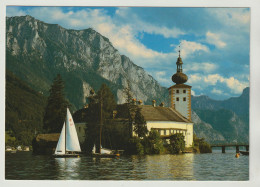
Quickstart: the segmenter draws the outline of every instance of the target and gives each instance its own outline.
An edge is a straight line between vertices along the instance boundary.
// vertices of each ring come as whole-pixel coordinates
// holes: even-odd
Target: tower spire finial
[[[179,54],[179,58],[180,56],[181,49],[180,51],[180,49],[181,43],[180,41],[179,48],[179,52],[178,50]]]

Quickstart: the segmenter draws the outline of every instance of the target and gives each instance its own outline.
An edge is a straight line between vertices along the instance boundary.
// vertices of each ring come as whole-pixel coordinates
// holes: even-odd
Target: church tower
[[[172,81],[176,84],[167,89],[169,90],[170,101],[170,107],[171,107],[175,109],[179,112],[185,117],[190,120],[191,120],[191,86],[184,84],[188,79],[187,75],[182,72],[182,67],[183,63],[181,58],[180,55],[180,49],[179,52],[179,56],[176,63],[177,67],[177,71],[172,77]]]

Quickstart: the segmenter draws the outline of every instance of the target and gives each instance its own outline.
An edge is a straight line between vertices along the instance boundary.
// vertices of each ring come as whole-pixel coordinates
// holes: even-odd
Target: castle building
[[[145,120],[148,131],[155,130],[160,134],[161,138],[166,140],[166,142],[169,140],[170,136],[174,134],[179,133],[183,134],[185,142],[185,147],[192,147],[193,143],[193,123],[191,120],[191,86],[184,84],[188,79],[187,75],[184,74],[182,68],[183,63],[179,52],[179,56],[176,63],[177,67],[177,72],[172,76],[172,80],[175,84],[169,88],[170,107],[165,107],[163,103],[156,107],[156,102],[154,99],[151,105],[143,105],[141,101],[138,104],[134,101],[135,106],[137,104],[139,109]],[[121,105],[117,105],[117,109],[113,114],[114,126],[118,126],[118,128],[126,128],[128,123],[127,116],[126,107],[126,103]],[[75,123],[80,138],[82,135],[82,142],[84,139],[85,130],[83,131],[82,124]],[[131,136],[137,136],[133,131]]]

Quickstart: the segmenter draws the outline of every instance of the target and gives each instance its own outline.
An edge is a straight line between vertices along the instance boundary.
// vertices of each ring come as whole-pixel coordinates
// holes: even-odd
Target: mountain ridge
[[[124,103],[123,88],[127,86],[127,81],[130,80],[130,85],[134,93],[145,103],[149,103],[154,99],[158,100],[161,102],[168,102],[164,98],[168,92],[167,88],[160,86],[158,82],[141,67],[136,65],[127,57],[119,53],[111,44],[108,38],[102,36],[102,35],[90,28],[82,30],[68,30],[56,24],[48,24],[40,21],[30,16],[14,17],[7,18],[7,68],[16,73],[21,78],[29,83],[34,88],[47,94],[49,85],[52,80],[48,77],[54,77],[57,72],[63,75],[68,72],[74,72],[79,79],[81,79],[81,84],[77,87],[83,87],[84,81],[92,88],[98,89],[99,85],[85,75],[79,76],[79,74],[95,74],[102,79],[106,79],[114,88],[113,92],[117,97],[119,103]],[[8,59],[15,58],[23,59],[23,64],[27,66],[30,70],[31,77],[35,77],[44,76],[43,81],[47,85],[41,88],[35,81],[29,80],[29,78],[22,74],[21,69],[26,70],[15,63]],[[77,102],[74,106],[78,109],[83,106],[84,102]],[[87,93],[81,93],[81,101],[86,99]],[[39,67],[33,67],[38,62]],[[37,76],[33,75],[35,71]],[[47,75],[47,81],[44,75]]]

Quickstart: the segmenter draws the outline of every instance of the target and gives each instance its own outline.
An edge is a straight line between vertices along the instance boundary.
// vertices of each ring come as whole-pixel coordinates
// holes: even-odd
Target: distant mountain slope
[[[201,138],[205,138],[206,141],[211,143],[220,142],[226,142],[226,140],[222,133],[214,129],[211,124],[207,123],[201,119],[198,115],[198,114],[193,111],[192,112],[192,120],[194,124],[194,133],[195,133],[197,137]]]
[[[17,140],[23,143],[23,145],[30,145],[32,139],[35,132],[41,130],[43,123],[43,118],[46,101],[46,98],[42,94],[38,93],[29,87],[22,81],[17,78],[17,77],[7,70],[6,73],[6,99],[5,108],[6,106],[5,114],[5,118],[6,122],[5,123],[6,131],[12,131]]]
[[[199,123],[195,123],[194,128],[196,134],[201,134],[202,132],[207,133],[201,137],[205,137],[209,142],[222,142],[222,140],[225,140],[225,142],[229,142],[233,143],[237,142],[244,143],[248,143],[249,141],[249,122],[244,120],[233,112],[229,110],[222,109],[218,110],[197,110],[199,109],[195,110],[195,111],[202,121],[207,123],[210,124],[210,128],[205,128],[205,124],[204,127],[200,124]],[[222,134],[220,135],[224,137],[224,139],[220,138],[216,139],[208,129],[212,128],[216,134]]]
[[[34,89],[42,92],[47,95],[52,81],[58,72],[61,74],[65,82],[65,92],[70,102],[71,102],[77,110],[83,106],[91,88],[98,89],[102,83],[106,83],[117,97],[118,103],[124,102],[123,88],[127,85],[129,79],[131,87],[137,98],[142,100],[146,103],[150,103],[154,98],[159,102],[167,102],[168,98],[167,96],[168,92],[166,88],[160,86],[158,82],[153,77],[148,74],[140,67],[134,64],[128,57],[121,55],[112,45],[108,39],[92,29],[80,30],[68,30],[63,28],[56,24],[48,24],[38,20],[30,16],[22,16],[20,17],[11,17],[6,19],[6,48],[7,50],[6,67],[16,75],[28,83]]]
[[[192,109],[199,119],[197,122],[195,116],[193,120],[194,122],[194,131],[199,137],[203,137],[210,142],[221,142],[223,139],[215,135],[220,134],[223,136],[225,142],[242,142],[246,143],[249,142],[249,88],[245,88],[241,96],[237,97],[233,97],[229,99],[222,101],[213,100],[206,96],[198,96],[192,97]],[[217,133],[212,136],[211,129],[212,129]],[[219,138],[213,138],[214,136]]]
[[[203,95],[204,96],[192,96],[192,108],[195,109],[207,109],[211,110],[226,109],[233,111],[237,114],[240,115],[249,115],[249,87],[248,87],[244,89],[242,95],[238,97],[232,97],[226,100],[224,100],[220,101],[211,99],[207,96]]]

